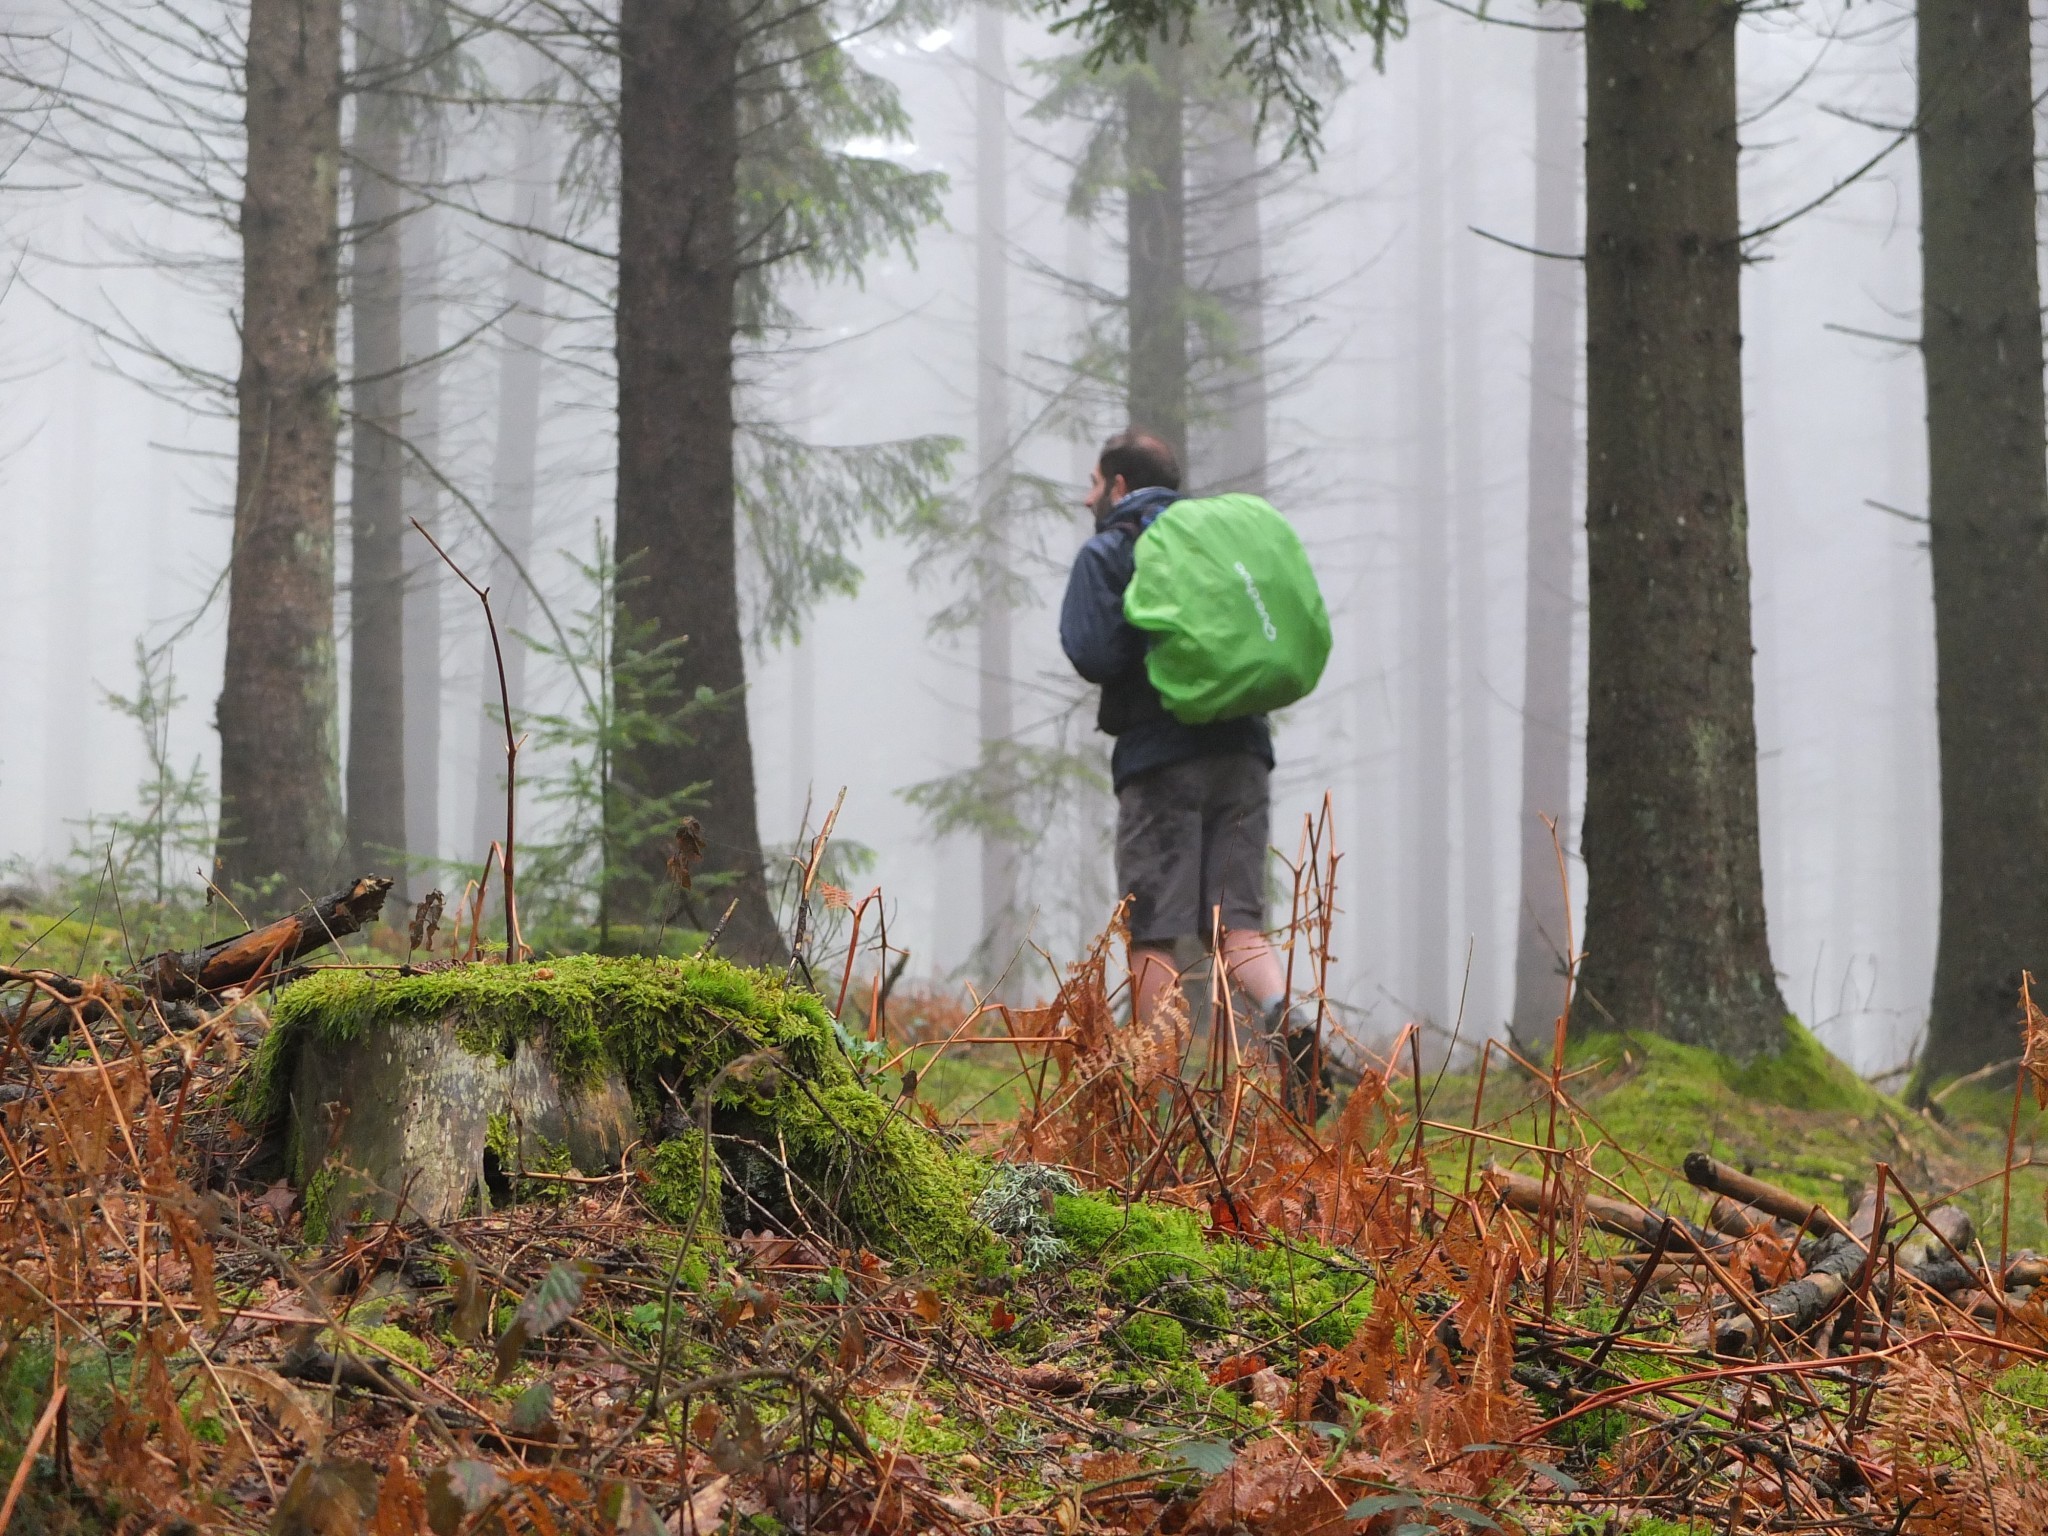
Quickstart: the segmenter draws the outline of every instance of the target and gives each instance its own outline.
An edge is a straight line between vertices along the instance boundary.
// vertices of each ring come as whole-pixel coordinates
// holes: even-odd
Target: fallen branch
[[[1700,1151],[1687,1155],[1682,1169],[1686,1178],[1692,1184],[1791,1223],[1817,1236],[1846,1231],[1845,1224],[1822,1204],[1807,1200],[1731,1167]]]
[[[210,997],[261,979],[273,979],[303,957],[376,921],[392,883],[389,878],[362,875],[347,888],[262,927],[189,951],[165,951],[141,961],[137,975],[142,989],[163,1003]]]

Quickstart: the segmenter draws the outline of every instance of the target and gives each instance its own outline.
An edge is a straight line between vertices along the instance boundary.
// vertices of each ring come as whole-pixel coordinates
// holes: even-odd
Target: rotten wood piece
[[[1860,1199],[1848,1223],[1802,1245],[1806,1274],[1757,1296],[1753,1308],[1724,1316],[1712,1326],[1713,1350],[1722,1355],[1755,1355],[1768,1338],[1803,1335],[1829,1316],[1863,1277],[1871,1261],[1872,1233],[1880,1233],[1890,1207],[1881,1208],[1873,1190]],[[1693,1171],[1688,1157],[1687,1172]]]
[[[1672,1254],[1686,1253],[1690,1244],[1709,1250],[1725,1247],[1728,1239],[1663,1212],[1622,1199],[1588,1194],[1582,1201],[1586,1217],[1597,1229],[1633,1240],[1647,1250],[1663,1245]],[[1525,1213],[1540,1214],[1545,1208],[1545,1181],[1489,1163],[1485,1169],[1485,1178],[1508,1207]],[[1559,1204],[1553,1193],[1550,1204]]]
[[[1682,1170],[1691,1184],[1791,1223],[1817,1236],[1847,1231],[1845,1224],[1822,1204],[1804,1198],[1724,1164],[1700,1151],[1687,1155]]]
[[[141,988],[163,1003],[211,997],[259,980],[274,980],[299,959],[376,921],[393,881],[384,877],[362,876],[343,889],[264,926],[190,951],[165,951],[143,960],[137,970]]]

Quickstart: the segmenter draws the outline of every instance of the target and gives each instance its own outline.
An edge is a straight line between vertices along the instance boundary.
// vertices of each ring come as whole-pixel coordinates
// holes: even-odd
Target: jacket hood
[[[1174,502],[1184,498],[1184,492],[1163,487],[1146,487],[1130,493],[1114,504],[1106,515],[1097,517],[1096,528],[1099,533],[1124,522],[1146,523],[1161,510]]]

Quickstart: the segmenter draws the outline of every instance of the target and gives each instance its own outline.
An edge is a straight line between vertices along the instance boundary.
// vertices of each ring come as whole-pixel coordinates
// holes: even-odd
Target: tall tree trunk
[[[350,670],[346,821],[351,863],[356,870],[390,870],[400,904],[406,899],[402,856],[406,845],[405,776],[404,490],[405,468],[403,193],[400,180],[407,130],[404,105],[392,89],[403,63],[402,14],[397,0],[364,0],[357,10],[357,110],[350,151],[351,223],[354,246],[351,279],[353,430],[351,476]]]
[[[1489,1037],[1502,1020],[1497,991],[1496,904],[1497,875],[1494,844],[1493,703],[1488,664],[1491,603],[1488,582],[1487,474],[1482,433],[1485,424],[1481,328],[1486,305],[1475,271],[1478,243],[1468,230],[1477,220],[1471,155],[1461,145],[1453,154],[1448,178],[1453,200],[1450,319],[1453,519],[1456,533],[1455,585],[1458,630],[1459,856],[1467,960],[1458,956],[1466,974],[1457,983],[1466,1017]],[[1462,70],[1457,83],[1463,87],[1475,77]]]
[[[1556,849],[1568,834],[1571,747],[1576,350],[1581,267],[1571,260],[1539,258],[1534,262],[1530,364],[1521,783],[1519,814],[1520,868],[1512,1037],[1527,1047],[1542,1041],[1562,1008],[1569,909]],[[1534,243],[1539,250],[1562,254],[1578,250],[1582,239],[1578,214],[1581,79],[1577,46],[1571,34],[1558,29],[1537,34]]]
[[[405,545],[404,631],[406,640],[404,706],[406,847],[414,856],[437,860],[442,854],[440,820],[444,645],[442,603],[445,569],[436,554],[407,529]],[[407,455],[406,510],[441,541],[442,486],[426,466],[440,467],[442,413],[440,215],[432,206],[418,209],[406,224],[405,348],[407,360],[407,432],[413,451]],[[443,124],[439,113],[429,113],[413,146],[417,177],[429,187],[441,182],[445,156]]]
[[[243,885],[281,876],[286,890],[320,891],[332,880],[342,840],[334,631],[334,535],[337,423],[336,374],[341,28],[339,0],[252,0],[247,23],[247,159],[241,221],[244,260],[235,517],[224,681],[216,715],[221,738],[220,872],[224,881]]]
[[[544,341],[546,234],[552,223],[555,168],[546,112],[532,105],[519,112],[510,244],[505,267],[491,511],[491,523],[498,542],[492,551],[491,582],[501,634],[526,631],[530,604],[526,573],[531,571]],[[478,637],[480,687],[471,838],[475,858],[504,836],[504,756],[496,657],[487,634]],[[503,647],[506,692],[516,716],[525,706],[525,645],[513,642]],[[543,71],[528,80],[529,102],[546,95]]]
[[[617,335],[619,418],[617,545],[622,571],[621,609],[663,640],[687,636],[679,676],[685,698],[707,688],[719,702],[688,721],[689,743],[641,748],[618,766],[624,787],[657,796],[704,784],[705,873],[728,875],[738,904],[723,938],[726,953],[764,960],[782,948],[767,898],[759,839],[738,595],[733,439],[737,250],[738,81],[740,21],[731,0],[622,0],[621,189]],[[662,847],[657,843],[640,854],[646,887],[629,895],[651,916],[661,898]]]
[[[1785,1014],[1767,948],[1759,852],[1740,355],[1735,6],[1722,0],[1650,0],[1642,9],[1600,4],[1587,9],[1587,193],[1589,684],[1586,806],[1582,846],[1588,872],[1586,958],[1575,1014],[1583,1028],[1611,1019],[1748,1059],[1783,1044]]]
[[[1240,490],[1262,495],[1269,493],[1264,250],[1255,104],[1247,97],[1234,96],[1220,108],[1221,131],[1197,148],[1190,174],[1192,203],[1188,224],[1199,229],[1200,255],[1190,255],[1190,286],[1202,293],[1223,317],[1221,372],[1196,410],[1194,455],[1203,463],[1202,490],[1212,492]]]
[[[978,629],[978,722],[982,763],[995,770],[989,786],[997,808],[1007,820],[1015,790],[1008,764],[1015,726],[1012,693],[1012,618],[1005,518],[1011,469],[1008,375],[1007,83],[1002,11],[985,3],[976,10],[977,478],[983,499],[980,613]],[[981,920],[985,978],[991,983],[1014,966],[1024,936],[1021,927],[1018,848],[999,828],[985,826],[980,839]]]
[[[1449,894],[1448,589],[1449,575],[1445,361],[1443,156],[1441,144],[1443,43],[1439,21],[1419,41],[1417,244],[1412,338],[1414,475],[1406,519],[1404,561],[1410,576],[1404,595],[1407,740],[1405,753],[1407,822],[1404,866],[1411,917],[1410,1001],[1423,1018],[1447,1024],[1449,1011]]]
[[[1177,43],[1154,40],[1144,67],[1133,69],[1125,88],[1127,207],[1128,405],[1131,424],[1156,433],[1171,444],[1186,467],[1188,404],[1184,142],[1182,51]]]
[[[2028,8],[2022,0],[1923,0],[1918,13],[1919,144],[1923,259],[1923,347],[1927,400],[1930,532],[1935,610],[1942,837],[1938,952],[1922,1082],[1970,1070],[2014,1053],[2020,971],[2048,964],[2048,636],[2037,611],[2048,582],[2048,468],[2044,468],[2043,332],[2040,314]]]

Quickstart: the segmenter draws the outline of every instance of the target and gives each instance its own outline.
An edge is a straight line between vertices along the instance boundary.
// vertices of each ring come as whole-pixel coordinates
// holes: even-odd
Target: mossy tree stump
[[[640,1163],[653,1209],[680,1224],[706,1200],[698,1125],[711,1092],[713,1208],[702,1210],[702,1227],[777,1228],[935,1263],[963,1257],[982,1233],[968,1212],[979,1177],[973,1165],[858,1079],[818,998],[779,976],[708,957],[686,960],[576,956],[539,964],[466,966],[415,975],[324,970],[284,990],[242,1096],[249,1122],[284,1130],[290,1176],[305,1194],[307,1235],[321,1237],[333,1221],[388,1217],[399,1209],[438,1224],[463,1213],[484,1186],[487,1157],[509,1177],[523,1171],[596,1175],[617,1170],[632,1147],[672,1146]]]

